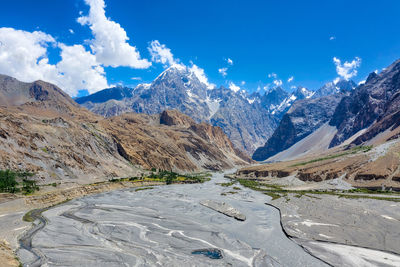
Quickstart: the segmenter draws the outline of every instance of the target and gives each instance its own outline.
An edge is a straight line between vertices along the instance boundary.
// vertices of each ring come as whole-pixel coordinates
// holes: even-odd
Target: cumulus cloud
[[[270,73],[269,75],[268,73],[268,78],[272,78],[276,79],[277,78],[277,74],[275,73]]]
[[[227,75],[227,72],[228,68],[224,67],[226,68],[222,68],[218,69],[218,72],[224,77],[228,76]]]
[[[104,0],[85,0],[85,3],[90,6],[89,13],[87,16],[81,16],[76,20],[82,25],[88,25],[95,39],[89,40],[91,49],[93,53],[96,57],[98,62],[106,66],[118,67],[119,66],[126,66],[141,69],[147,68],[152,64],[146,59],[141,59],[141,57],[135,46],[132,46],[128,43],[129,39],[125,30],[121,26],[121,25],[107,18],[105,14],[105,4]]]
[[[159,44],[161,43],[157,40],[153,40],[150,44],[148,48],[149,51],[151,56],[151,60],[154,62],[163,64],[165,67],[177,64],[177,62],[174,58],[173,54],[172,54],[170,49],[165,46],[164,44]]]
[[[75,34],[74,33],[73,29],[69,29],[69,31],[71,34]]]
[[[353,77],[357,75],[358,72],[357,69],[361,64],[361,60],[359,57],[355,57],[351,62],[346,61],[342,64],[341,60],[335,57],[334,56],[333,61],[336,67],[337,74],[341,77],[346,80],[348,80]]]
[[[241,85],[243,86],[247,83],[245,81],[241,81]]]
[[[31,82],[39,79],[53,83],[59,86],[69,94],[75,96],[80,89],[86,89],[91,93],[109,87],[106,80],[104,70],[96,60],[96,56],[85,50],[82,45],[68,46],[56,42],[52,36],[39,31],[32,32],[28,32],[11,28],[0,28],[0,41],[2,45],[0,47],[0,73],[12,76],[22,81]],[[49,64],[49,60],[47,54],[47,49],[49,45],[58,46],[61,50],[61,61],[56,64]]]
[[[330,36],[329,40],[331,41],[336,39],[336,37],[334,36]]]
[[[287,82],[289,83],[293,81],[294,80],[294,76],[292,76],[288,78]]]
[[[236,93],[236,92],[240,91],[241,88],[233,83],[234,82],[230,82],[229,85],[229,89],[230,89]]]
[[[275,80],[272,82],[276,85],[274,86],[282,86],[283,83],[282,80]]]
[[[77,92],[77,89],[87,89],[90,94],[96,92],[100,89],[103,89],[109,87],[105,76],[104,68],[97,62],[96,56],[88,51],[81,45],[68,46],[61,43],[60,48],[62,49],[61,54],[61,61],[57,63],[56,67],[57,71],[57,78],[51,81],[57,84],[69,94],[74,96]]]
[[[139,81],[143,79],[140,77],[131,77],[131,80]]]
[[[23,31],[10,28],[0,28],[0,73],[10,75],[25,81],[30,81],[43,78],[43,73],[46,69],[47,49],[47,45],[53,45],[56,43],[53,37],[40,31],[30,32]]]
[[[233,65],[233,60],[229,58],[226,59],[226,60],[229,65]]]

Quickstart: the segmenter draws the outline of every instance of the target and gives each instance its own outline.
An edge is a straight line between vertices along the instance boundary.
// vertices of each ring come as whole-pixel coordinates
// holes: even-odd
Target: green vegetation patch
[[[42,209],[33,209],[29,211],[25,214],[24,215],[22,219],[26,222],[34,222],[36,218],[34,217],[37,217],[41,215],[41,214],[49,209],[58,205],[64,204],[65,203],[69,201],[70,201],[70,199],[66,199],[66,200],[60,202]]]
[[[135,192],[146,190],[152,189],[155,187],[143,187],[135,189]]]
[[[178,183],[202,183],[210,180],[210,175],[212,175],[208,173],[198,174],[194,174],[188,175],[176,173],[171,171],[160,170],[155,172],[151,172],[147,175],[143,175],[140,177],[118,178],[109,179],[109,182],[113,183],[118,182],[157,182],[169,184]],[[154,167],[152,170],[156,170]]]
[[[271,197],[272,199],[273,200],[278,199],[282,196],[281,195],[276,193],[272,191],[268,191],[263,193]]]
[[[34,176],[34,173],[23,171],[0,170],[0,192],[15,193],[21,192],[26,195],[34,192],[40,189],[38,185],[37,187],[36,181],[32,180],[28,178]]]
[[[221,185],[219,186],[227,187],[231,186],[237,182],[235,181],[231,182],[223,183],[216,183],[216,185]]]
[[[338,158],[344,156],[358,153],[359,152],[367,152],[371,150],[372,148],[372,146],[357,146],[347,151],[337,154],[331,155],[324,157],[318,158],[311,160],[294,164],[289,167],[296,167],[305,165],[321,161]]]
[[[253,190],[261,192],[272,197],[272,201],[281,197],[287,197],[287,194],[294,194],[294,197],[301,198],[302,196],[306,196],[312,198],[321,199],[315,195],[331,195],[343,198],[354,199],[370,199],[391,201],[396,202],[400,202],[400,198],[400,194],[396,192],[386,191],[373,190],[362,188],[353,189],[349,190],[289,190],[285,189],[278,185],[267,184],[253,180],[237,179],[238,182],[242,185]],[[367,195],[365,194],[385,194],[394,195],[399,197],[383,197],[379,196]],[[360,195],[361,192],[365,195]]]

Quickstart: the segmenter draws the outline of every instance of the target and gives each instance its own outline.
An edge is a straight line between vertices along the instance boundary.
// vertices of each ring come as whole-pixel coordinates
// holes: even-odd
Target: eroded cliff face
[[[129,161],[147,168],[154,167],[170,170],[178,170],[195,171],[201,169],[205,169],[218,170],[230,168],[236,165],[243,165],[250,162],[250,159],[235,149],[230,141],[220,128],[209,125],[204,123],[200,124],[195,123],[191,118],[176,111],[165,111],[160,115],[151,115],[128,113],[118,116],[106,119],[101,121],[100,125],[116,139],[121,153]]]
[[[310,182],[320,182],[339,178],[357,187],[378,188],[400,188],[400,139],[395,139],[388,142],[380,144],[375,147],[361,147],[344,150],[337,149],[295,160],[245,167],[236,172],[239,177],[250,179],[279,178],[293,176],[303,181]]]
[[[137,175],[140,168],[158,168],[179,171],[198,171],[206,169],[219,170],[245,164],[251,160],[234,149],[232,144],[221,130],[206,124],[198,125],[190,118],[175,111],[168,111],[160,115],[146,115],[128,114],[107,119],[92,113],[76,104],[72,99],[56,86],[40,81],[32,83],[22,83],[10,77],[0,75],[0,169],[19,169],[35,172],[43,184],[59,180],[77,183],[86,183],[100,179]],[[163,122],[173,122],[168,125],[159,123],[161,116]]]

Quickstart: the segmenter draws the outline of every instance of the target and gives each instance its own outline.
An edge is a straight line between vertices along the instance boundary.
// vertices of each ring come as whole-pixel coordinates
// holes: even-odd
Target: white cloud
[[[269,75],[268,73],[268,78],[272,78],[276,79],[277,78],[277,74],[275,73],[270,73]]]
[[[146,59],[141,59],[140,55],[135,46],[131,46],[128,42],[129,39],[125,30],[117,23],[106,17],[105,12],[105,4],[104,0],[85,0],[85,3],[90,6],[90,8],[88,16],[81,16],[76,20],[82,25],[88,25],[94,35],[94,39],[90,40],[90,46],[93,53],[96,57],[98,62],[106,66],[118,67],[119,66],[125,66],[142,69],[147,68],[152,64]]]
[[[331,41],[336,39],[336,37],[334,36],[330,36],[329,40]]]
[[[78,90],[83,89],[87,89],[90,94],[94,93],[101,89],[108,87],[108,86],[103,67],[97,62],[96,56],[85,50],[85,48],[81,45],[77,45],[69,46],[63,44],[59,45],[62,50],[61,55],[62,60],[56,64],[57,72],[57,78],[52,81],[57,84],[69,94],[75,96]]]
[[[226,59],[226,60],[229,65],[233,65],[233,60],[229,58]]]
[[[201,82],[205,84],[206,84],[208,89],[212,89],[215,88],[215,84],[209,83],[207,76],[205,74],[204,69],[201,68],[194,64],[192,64],[192,66],[187,68],[191,71],[191,72],[195,74],[195,75],[199,80]]]
[[[148,48],[149,51],[153,62],[160,63],[164,65],[165,67],[177,64],[177,62],[174,58],[173,54],[172,54],[170,49],[165,46],[164,44],[159,44],[161,43],[157,40],[153,40]]]
[[[74,31],[71,29],[69,29],[69,32],[72,34],[74,34]]]
[[[282,80],[275,80],[272,82],[276,85],[274,86],[282,86],[283,83]]]
[[[131,77],[131,80],[139,81],[143,79],[140,77]]]
[[[336,66],[336,70],[338,75],[343,78],[343,79],[348,80],[353,77],[357,75],[358,72],[357,69],[361,64],[361,60],[359,57],[355,57],[351,62],[346,61],[342,64],[340,59],[339,59],[335,57],[334,56],[333,61]]]
[[[2,45],[0,47],[0,73],[12,76],[23,81],[31,81],[44,78],[43,73],[46,68],[45,60],[47,59],[47,45],[56,43],[53,37],[40,31],[30,32],[23,31],[10,28],[0,28],[0,41]]]
[[[39,79],[56,84],[65,91],[72,96],[76,95],[80,89],[86,89],[91,93],[108,87],[107,81],[104,74],[104,70],[96,60],[96,57],[86,50],[81,45],[67,46],[63,44],[57,44],[52,36],[39,31],[32,32],[28,32],[11,28],[0,28],[0,42],[3,44],[0,47],[0,73],[12,76],[24,82],[31,82]],[[47,49],[48,45],[57,45],[61,50],[61,61],[56,64],[49,64],[47,53]]]
[[[291,86],[290,88],[293,90],[297,88],[296,86]]]
[[[288,78],[287,82],[289,83],[293,81],[294,79],[294,77],[292,76]]]
[[[227,75],[227,72],[228,68],[222,68],[218,69],[218,72],[224,77],[228,76]]]
[[[240,87],[236,85],[232,82],[230,82],[229,85],[229,89],[230,89],[236,93],[237,92],[241,89]]]
[[[241,84],[243,86],[247,83],[244,81],[242,81]]]

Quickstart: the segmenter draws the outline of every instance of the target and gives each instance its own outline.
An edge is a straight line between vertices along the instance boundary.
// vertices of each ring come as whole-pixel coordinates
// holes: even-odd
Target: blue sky
[[[382,69],[400,57],[400,1],[395,0],[369,1],[213,1],[206,0],[198,1],[137,1],[105,0],[105,13],[108,20],[118,23],[129,39],[126,43],[140,55],[137,64],[127,64],[125,59],[131,58],[125,53],[114,56],[97,53],[89,46],[96,38],[91,26],[102,25],[101,21],[77,22],[78,17],[89,16],[89,4],[94,5],[103,0],[34,0],[3,1],[0,13],[0,26],[26,32],[25,38],[36,38],[28,34],[38,30],[48,37],[40,37],[40,44],[46,47],[45,57],[38,52],[37,60],[48,56],[47,67],[51,68],[61,60],[60,51],[71,48],[69,55],[74,59],[84,52],[73,45],[81,45],[86,51],[87,61],[97,60],[97,63],[86,63],[91,68],[99,67],[97,73],[87,72],[96,80],[99,73],[106,77],[106,81],[101,79],[90,85],[92,93],[104,84],[111,85],[119,83],[130,86],[153,80],[167,65],[154,61],[148,49],[151,42],[156,40],[173,54],[175,61],[188,65],[194,64],[203,69],[210,83],[228,86],[232,82],[251,92],[280,80],[288,91],[294,84],[316,89],[326,82],[334,80],[338,75],[333,58],[339,59],[342,67],[345,62],[354,63],[351,70],[357,70],[358,74],[351,78],[358,82],[365,79],[369,72]],[[58,74],[43,74],[48,72],[42,68],[38,71],[27,69],[28,75],[9,70],[4,62],[0,64],[0,72],[9,72],[27,81],[37,76],[57,80],[58,75],[71,75],[72,79],[78,75],[67,61],[59,66]],[[8,36],[15,33],[9,31],[0,32],[0,55],[15,39]],[[71,82],[59,82],[70,89],[66,91],[73,95],[90,81],[75,84]],[[8,64],[13,64],[19,54],[13,50],[8,52]],[[106,40],[107,32],[100,33],[104,39],[96,41],[99,46],[107,48]],[[221,74],[226,67],[226,77]],[[288,79],[293,76],[293,80],[289,84]],[[228,58],[233,64],[227,63]]]

